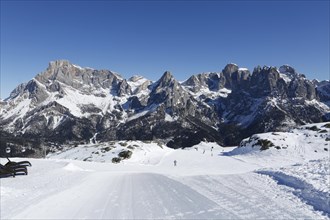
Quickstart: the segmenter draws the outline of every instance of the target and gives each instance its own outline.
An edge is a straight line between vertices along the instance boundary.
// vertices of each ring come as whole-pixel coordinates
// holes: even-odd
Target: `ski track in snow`
[[[12,216],[13,219],[130,219],[153,219],[157,218],[164,219],[172,218],[199,219],[207,219],[214,218],[231,219],[244,218],[253,219],[266,217],[271,219],[304,218],[315,218],[315,214],[296,198],[292,197],[288,199],[286,193],[269,187],[274,187],[274,182],[257,174],[218,176],[205,176],[189,177],[179,182],[163,175],[142,173],[138,174],[117,174],[101,172],[91,173],[86,180],[79,184],[56,194],[52,195],[29,207],[18,215]]]
[[[190,219],[195,218],[199,219],[213,217],[225,217],[224,213],[220,212],[216,203],[185,185],[179,182],[162,175],[156,174],[114,174],[101,172],[97,172],[90,175],[87,180],[78,185],[46,198],[37,203],[32,205],[19,214],[11,217],[14,219],[107,219],[130,219],[135,218],[139,219],[152,218],[186,218]]]
[[[217,176],[209,176],[189,177],[184,181],[199,192],[214,200],[221,208],[221,210],[225,210],[227,213],[225,218],[231,218],[236,219],[240,218],[255,219],[265,218],[270,219],[283,219],[302,218],[306,219],[315,218],[321,218],[322,213],[318,213],[319,216],[315,215],[315,211],[310,207],[302,202],[296,197],[287,192],[287,190],[279,188],[273,179],[264,177],[259,174],[253,173],[247,173],[249,174]]]
[[[81,161],[66,162],[59,160],[32,160],[34,165],[31,169],[30,176],[1,179],[1,219],[213,219],[236,219],[240,218],[255,219],[265,218],[272,219],[304,218],[315,219],[327,219],[324,213],[317,211],[296,196],[292,189],[278,185],[277,181],[267,175],[251,172],[240,174],[218,175],[178,176],[159,173],[128,172],[112,171],[111,167],[100,169],[92,163],[88,163],[96,170],[87,170],[80,164],[89,164]],[[16,181],[24,179],[25,184]],[[39,166],[36,170],[32,168]]]

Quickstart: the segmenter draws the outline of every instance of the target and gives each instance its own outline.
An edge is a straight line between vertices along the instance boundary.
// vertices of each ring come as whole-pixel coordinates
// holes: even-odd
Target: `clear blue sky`
[[[209,71],[221,71],[227,63],[232,62],[251,70],[258,65],[279,66],[283,64],[290,64],[299,72],[305,74],[308,78],[329,79],[329,1],[281,1],[125,1],[1,1],[1,98],[6,98],[19,83],[26,82],[47,68],[49,60],[66,59],[81,66],[87,66],[97,69],[107,69],[115,71],[127,78],[135,74],[139,74],[156,81],[167,69],[179,80],[183,80],[194,74]]]

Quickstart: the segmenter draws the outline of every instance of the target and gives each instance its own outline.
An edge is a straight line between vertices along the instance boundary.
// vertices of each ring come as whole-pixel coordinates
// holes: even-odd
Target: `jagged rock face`
[[[222,73],[221,72],[219,77],[219,73],[205,73],[201,74],[195,75],[192,76],[181,85],[188,87],[188,89],[195,93],[200,91],[203,88],[207,88],[211,91],[217,91],[222,88],[224,88],[224,87],[226,80]]]
[[[11,93],[8,99],[13,99],[19,95],[22,94],[26,86],[26,83],[21,83],[23,84],[18,85]]]
[[[281,73],[285,73],[292,77],[298,76],[297,75],[297,74],[294,68],[288,65],[283,65],[279,68],[279,72]]]
[[[223,70],[224,71],[222,71],[226,78],[230,79],[232,74],[236,72],[238,72],[239,68],[236,64],[227,64]]]
[[[250,72],[247,70],[238,70],[238,71],[233,73],[231,76],[231,88],[238,89],[245,89],[247,88],[249,84],[248,83],[250,79]]]
[[[325,116],[329,109],[325,102],[319,102],[319,97],[313,83],[305,78],[301,75],[295,72],[294,68],[287,66],[282,66],[279,71],[274,67],[262,67],[259,66],[255,68],[251,77],[247,77],[248,80],[242,82],[244,86],[239,89],[234,90],[225,98],[219,99],[220,113],[226,123],[236,125],[239,132],[238,136],[242,135],[245,136],[269,131],[284,130],[297,124],[301,124],[319,122],[323,120],[327,120]]]
[[[44,88],[40,87],[36,81],[35,80],[31,80],[27,85],[26,84],[25,91],[26,89],[29,95],[30,100],[31,99],[33,103],[40,103],[46,100],[48,96],[47,92]]]
[[[291,67],[287,65],[284,65],[279,68],[279,72],[285,75],[286,75],[286,77],[290,79],[290,82],[286,84],[288,85],[287,91],[288,89],[287,94],[289,98],[297,98],[301,97],[305,98],[309,100],[318,99],[319,97],[315,88],[316,86],[314,82],[306,79],[306,77],[302,74],[297,73],[294,68]]]
[[[227,65],[226,65],[222,72],[225,79],[222,81],[226,82],[224,83],[224,87],[231,89],[239,89],[246,88],[249,86],[248,84],[250,77],[250,72],[246,69],[245,68],[241,69],[235,64],[229,64]]]
[[[230,88],[231,89],[233,84],[232,75],[235,73],[237,73],[239,68],[238,67],[236,64],[229,64],[227,65],[226,65],[222,72],[225,78],[225,86],[226,88]]]
[[[6,100],[0,102],[0,129],[10,132],[18,137],[36,140],[41,139],[59,143],[66,142],[87,142],[96,135],[98,141],[130,139],[150,140],[155,139],[164,139],[172,148],[188,147],[202,140],[215,141],[221,144],[228,145],[238,144],[242,139],[252,134],[268,131],[284,130],[295,125],[330,120],[330,85],[328,81],[322,82],[310,81],[287,64],[278,69],[274,67],[256,67],[251,75],[246,68],[240,68],[235,64],[229,64],[220,72],[199,74],[191,77],[183,83],[179,83],[170,72],[165,72],[158,81],[152,82],[140,76],[134,76],[127,80],[115,73],[107,70],[96,70],[89,68],[83,68],[72,64],[67,61],[56,61],[50,63],[46,71],[38,75],[30,81],[17,87]]]
[[[72,87],[79,90],[90,92],[90,89],[98,89],[96,88],[111,89],[117,92],[120,97],[124,94],[131,94],[130,88],[126,81],[122,79],[119,75],[107,70],[94,70],[90,68],[82,68],[74,65],[66,61],[61,60],[61,61],[50,62],[50,63],[46,71],[36,76],[35,79],[44,85],[48,87],[50,91],[54,92],[56,91],[60,92],[61,87],[61,83]]]
[[[317,97],[316,95],[316,91],[314,85],[310,82],[302,78],[294,78],[296,79],[292,80],[290,84],[288,90],[289,88],[288,96],[291,98],[300,97],[304,97],[309,100],[315,99]]]
[[[285,83],[283,79],[281,79],[279,73],[275,67],[264,67],[262,68],[259,67],[255,68],[251,77],[250,86],[249,91],[257,97],[261,97],[269,95],[275,90],[279,88],[282,90],[284,86]]]
[[[141,76],[134,76],[128,79],[129,84],[130,83],[132,83],[132,86],[130,86],[135,88],[132,88],[132,95],[136,95],[141,93],[143,91],[147,90],[148,88],[152,83],[152,81],[146,79]]]
[[[317,85],[316,92],[318,96],[322,102],[327,103],[328,106],[330,106],[330,82],[328,81],[321,81],[323,82],[318,82]]]
[[[187,102],[189,98],[188,94],[182,87],[179,83],[180,82],[176,81],[170,72],[165,72],[161,78],[154,84],[149,97],[147,105],[149,106],[153,105],[157,105],[163,103],[165,104],[165,108],[175,112],[178,110],[189,111],[189,109],[187,109]]]

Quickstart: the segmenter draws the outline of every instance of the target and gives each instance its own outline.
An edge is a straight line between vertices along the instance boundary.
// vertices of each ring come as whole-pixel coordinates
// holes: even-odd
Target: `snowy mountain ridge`
[[[192,146],[203,140],[215,141],[223,145],[234,145],[244,138],[256,133],[271,131],[284,131],[297,125],[326,121],[330,120],[330,94],[330,81],[320,82],[307,80],[305,76],[296,72],[294,68],[284,65],[278,69],[274,67],[256,67],[252,74],[245,68],[240,68],[235,64],[228,64],[221,72],[196,74],[180,84],[170,72],[165,72],[158,81],[153,82],[140,76],[134,76],[127,80],[114,71],[84,68],[64,60],[50,62],[46,70],[38,75],[28,82],[22,84],[15,88],[8,98],[0,102],[0,130],[8,135],[12,134],[18,137],[32,139],[42,139],[53,142],[62,143],[88,142],[97,132],[97,141],[130,140],[149,140],[162,139],[172,148]]]

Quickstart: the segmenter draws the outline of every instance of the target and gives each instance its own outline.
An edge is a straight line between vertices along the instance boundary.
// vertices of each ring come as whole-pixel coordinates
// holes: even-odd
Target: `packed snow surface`
[[[62,151],[47,155],[47,159],[29,159],[32,164],[28,169],[29,175],[1,179],[1,219],[261,219],[290,219],[294,218],[309,219],[330,219],[330,186],[329,150],[329,141],[322,141],[329,136],[322,130],[330,131],[322,123],[308,129],[296,129],[290,133],[262,134],[262,138],[267,138],[283,148],[279,149],[274,147],[260,152],[260,147],[253,145],[252,141],[238,147],[224,148],[214,143],[201,143],[189,149],[173,150],[159,143],[136,141],[122,141],[109,143],[80,145],[76,147],[64,147]],[[117,157],[119,152],[129,150],[133,152],[131,158],[123,160],[117,164],[111,163],[112,158]],[[1,164],[5,163],[7,159],[1,158]],[[19,161],[23,158],[12,158],[12,160]],[[305,137],[309,134],[309,142]],[[176,159],[177,165],[173,166]],[[318,132],[320,136],[314,136]]]

